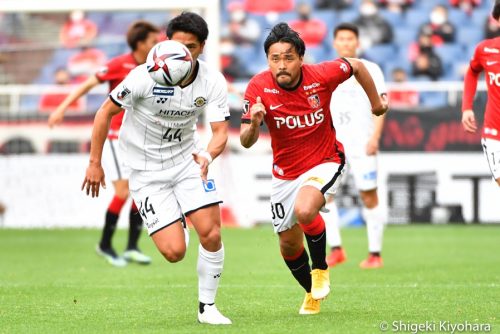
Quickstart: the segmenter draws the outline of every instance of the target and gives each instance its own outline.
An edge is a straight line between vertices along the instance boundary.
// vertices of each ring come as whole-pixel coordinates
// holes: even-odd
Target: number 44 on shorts
[[[141,215],[144,219],[147,219],[147,213],[151,212],[154,216],[155,215],[155,211],[152,205],[153,204],[148,203],[149,199],[147,196],[144,202],[141,201],[140,204],[139,211]]]

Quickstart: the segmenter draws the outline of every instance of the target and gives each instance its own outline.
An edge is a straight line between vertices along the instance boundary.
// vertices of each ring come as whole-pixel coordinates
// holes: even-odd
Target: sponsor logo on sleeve
[[[158,96],[173,96],[174,94],[174,88],[172,87],[154,87],[153,90],[153,95]]]
[[[347,65],[346,64],[342,62],[340,65],[340,68],[343,72],[348,73],[349,70]]]
[[[496,49],[498,48],[494,48],[484,47],[484,52],[487,53],[496,53],[496,54],[500,53],[500,50]]]
[[[122,100],[132,92],[126,87],[123,87],[123,90],[118,93],[117,95],[117,99]]]

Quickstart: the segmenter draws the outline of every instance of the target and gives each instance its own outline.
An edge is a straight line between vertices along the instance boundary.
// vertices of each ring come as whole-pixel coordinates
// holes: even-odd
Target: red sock
[[[108,211],[114,214],[119,215],[120,212],[122,208],[126,201],[126,198],[124,199],[114,196],[111,202],[108,207]]]
[[[299,222],[299,224],[301,228],[306,235],[317,235],[322,233],[325,229],[325,223],[321,215],[319,213],[310,224],[303,224]]]

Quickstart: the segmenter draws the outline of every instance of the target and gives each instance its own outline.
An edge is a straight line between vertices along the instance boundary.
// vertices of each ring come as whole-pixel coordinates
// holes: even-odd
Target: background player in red
[[[108,175],[113,182],[115,193],[107,211],[101,239],[97,248],[98,253],[107,259],[110,264],[117,266],[125,266],[129,260],[148,265],[152,260],[140,251],[137,244],[142,227],[142,220],[133,202],[130,214],[130,223],[128,245],[123,257],[118,256],[112,246],[112,237],[116,228],[119,214],[129,195],[128,180],[129,168],[125,166],[118,153],[118,135],[124,113],[123,111],[112,118],[108,138],[105,145],[103,161]],[[48,122],[50,127],[61,123],[65,112],[71,104],[96,86],[104,82],[108,82],[110,91],[116,87],[127,75],[136,66],[145,62],[149,51],[158,42],[160,30],[151,23],[144,21],[136,21],[129,28],[127,34],[127,42],[132,52],[111,59],[105,67],[82,83],[66,98],[50,116]]]
[[[382,115],[388,108],[380,98],[370,75],[362,63],[355,59],[339,59],[314,65],[303,64],[305,49],[304,41],[285,23],[278,23],[270,32],[264,44],[269,69],[253,77],[246,90],[240,135],[241,144],[248,149],[258,140],[260,124],[264,121],[269,129],[273,154],[273,173],[271,197],[272,219],[274,230],[278,233],[281,253],[293,276],[307,292],[299,314],[314,314],[320,312],[320,301],[330,293],[328,267],[325,260],[326,248],[325,224],[318,212],[325,204],[325,192],[331,188],[336,188],[344,171],[345,157],[342,145],[336,138],[329,107],[332,93],[340,83],[346,80],[353,74],[364,89],[371,102],[373,114]],[[308,255],[303,245],[304,233],[312,262],[311,268]]]
[[[477,131],[477,126],[473,109],[473,101],[476,91],[479,74],[483,71],[486,73],[485,78],[488,90],[488,99],[485,112],[481,143],[493,177],[500,187],[500,37],[491,39],[488,39],[481,42],[477,45],[464,79],[464,92],[462,102],[462,123],[465,131],[473,133]],[[500,17],[500,0],[496,0],[492,13],[492,17],[498,21]]]

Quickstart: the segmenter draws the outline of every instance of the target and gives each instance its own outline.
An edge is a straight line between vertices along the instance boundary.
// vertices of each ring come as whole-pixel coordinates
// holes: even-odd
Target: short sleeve
[[[480,54],[480,50],[481,48],[479,44],[476,48],[474,53],[470,61],[470,66],[471,70],[477,73],[482,71],[483,69],[483,67],[480,60],[481,55]]]
[[[117,105],[122,108],[126,109],[130,109],[134,103],[135,100],[143,96],[144,90],[146,83],[142,73],[141,73],[144,69],[141,65],[130,72],[124,80],[113,89],[109,95],[110,99]]]
[[[333,90],[339,85],[351,77],[353,73],[353,69],[351,65],[347,59],[343,58],[339,58],[333,61],[327,61],[319,64],[322,66],[321,72],[325,77],[325,82],[327,82],[329,89]]]
[[[242,123],[247,123],[247,124],[251,123],[251,118],[250,109],[252,105],[256,103],[256,99],[258,95],[257,91],[258,91],[255,79],[252,79],[249,83],[247,87],[245,92],[243,104],[243,108],[241,120]]]
[[[217,79],[214,86],[211,91],[208,97],[208,101],[207,106],[205,111],[208,122],[216,122],[225,121],[230,119],[230,113],[228,104],[227,99],[228,92],[227,85],[226,81],[221,73],[217,73]]]

